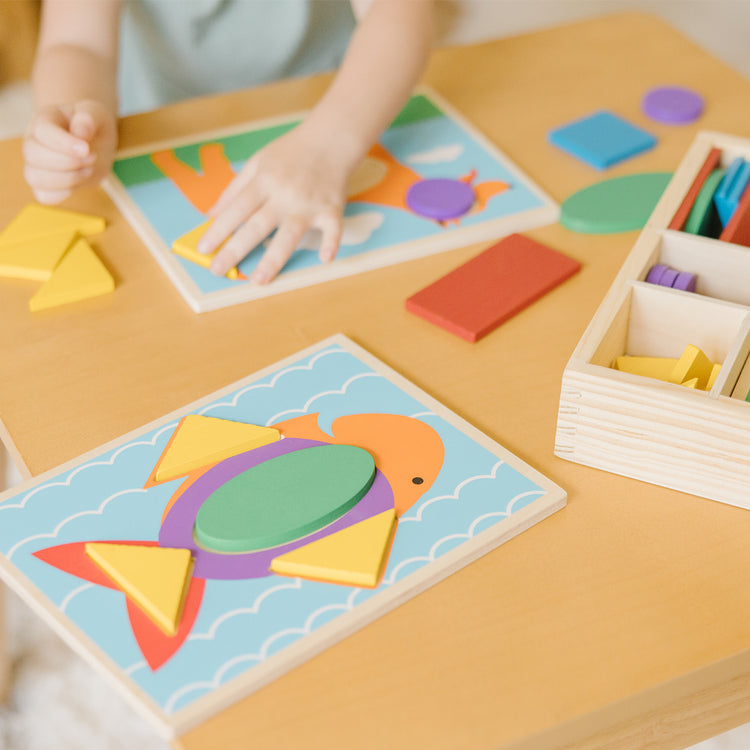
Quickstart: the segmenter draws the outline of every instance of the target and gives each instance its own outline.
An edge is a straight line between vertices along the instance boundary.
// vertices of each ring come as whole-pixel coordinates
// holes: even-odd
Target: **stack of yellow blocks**
[[[73,302],[113,291],[115,287],[114,280],[84,237],[103,232],[106,222],[100,217],[39,205],[31,204],[24,208],[0,235],[0,277],[18,278],[44,282],[29,301],[30,310],[36,311]]]
[[[658,379],[695,389],[710,390],[715,382],[721,368],[721,363],[712,363],[704,353],[696,346],[688,345],[679,359],[654,357],[624,355],[616,358],[615,369],[634,374]]]

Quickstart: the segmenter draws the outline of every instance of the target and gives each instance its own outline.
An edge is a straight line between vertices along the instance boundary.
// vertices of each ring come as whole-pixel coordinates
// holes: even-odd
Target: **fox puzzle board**
[[[431,91],[414,95],[351,178],[343,221],[343,235],[336,261],[323,265],[316,256],[320,238],[310,231],[274,282],[260,287],[247,281],[267,243],[257,246],[238,266],[239,278],[216,277],[203,267],[171,252],[172,243],[205,222],[205,214],[247,159],[271,141],[292,129],[303,117],[298,115],[207,134],[191,141],[155,144],[143,150],[120,153],[105,187],[193,310],[202,312],[459,247],[554,222],[558,214],[558,207],[492,144]]]
[[[168,739],[175,736],[309,658],[564,506],[565,492],[342,335],[337,335],[0,496],[0,575],[77,650],[112,679]]]

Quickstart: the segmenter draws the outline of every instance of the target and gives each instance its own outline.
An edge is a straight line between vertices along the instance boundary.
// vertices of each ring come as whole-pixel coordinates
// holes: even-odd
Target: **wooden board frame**
[[[59,610],[41,590],[4,555],[0,555],[0,578],[19,594],[74,650],[118,687],[127,700],[147,718],[165,739],[172,740],[241,698],[275,679],[550,515],[566,505],[566,492],[455,414],[342,334],[337,334],[101,447],[0,495],[0,504],[25,493],[114,449],[120,448],[140,437],[237,390],[290,366],[333,345],[338,346],[425,407],[432,415],[442,419],[535,485],[540,496],[467,540],[349,610],[184,708],[169,715],[143,690],[125,675],[122,668],[89,637]]]
[[[738,155],[750,160],[750,140],[713,132],[701,132],[695,139],[571,357],[564,371],[554,452],[562,458],[678,490],[750,509],[750,406],[736,387],[750,352],[750,289],[743,281],[750,277],[750,248],[668,229],[713,148],[722,150],[720,166],[727,167]],[[673,384],[612,369],[614,358],[622,354],[675,357],[690,342],[702,348],[713,361],[722,361],[721,373],[710,392],[692,390]],[[646,274],[656,262],[698,275],[697,295],[645,283]]]
[[[435,92],[422,86],[414,94],[427,97],[505,168],[509,173],[541,202],[541,206],[489,220],[474,226],[450,229],[441,234],[393,244],[323,264],[284,272],[268,285],[240,283],[230,288],[211,292],[202,291],[184,269],[180,261],[165,243],[114,173],[105,179],[102,185],[125,217],[134,228],[155,259],[193,310],[199,313],[285,292],[386,266],[493,239],[555,222],[559,215],[559,206],[484,135]],[[300,120],[307,112],[299,112],[181,138],[160,141],[118,152],[117,158],[121,159],[194,144],[214,138],[219,138]]]

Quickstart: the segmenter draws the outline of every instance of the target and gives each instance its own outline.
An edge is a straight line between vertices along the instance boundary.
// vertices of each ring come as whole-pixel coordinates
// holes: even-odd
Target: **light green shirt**
[[[119,78],[120,112],[124,114],[152,109],[171,101],[252,86],[283,78],[310,74],[339,66],[354,26],[354,19],[349,0],[125,0],[121,33]]]

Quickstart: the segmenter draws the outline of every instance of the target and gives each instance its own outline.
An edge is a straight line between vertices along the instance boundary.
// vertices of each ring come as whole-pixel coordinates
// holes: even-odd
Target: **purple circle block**
[[[415,183],[409,188],[406,197],[406,203],[413,212],[421,216],[439,221],[454,219],[461,217],[469,211],[475,202],[476,196],[472,187],[464,182],[452,179],[439,178],[422,180]]]
[[[278,556],[395,507],[392,490],[386,477],[378,470],[370,490],[360,502],[335,521],[317,532],[288,543],[267,549],[244,553],[225,554],[206,550],[196,544],[193,532],[196,515],[203,502],[223,484],[249,469],[269,459],[295,451],[327,444],[323,442],[297,438],[284,439],[229,458],[212,467],[184,491],[169,511],[159,532],[159,546],[190,549],[195,560],[193,575],[198,578],[228,580],[247,579],[268,576],[271,561]]]
[[[668,270],[668,266],[660,264],[655,264],[649,271],[646,277],[646,282],[654,284],[660,284],[660,281],[663,274]]]
[[[672,287],[680,272],[676,270],[671,268],[667,268],[660,278],[659,285],[666,287]]]
[[[643,111],[647,116],[656,121],[668,124],[685,124],[693,122],[700,117],[704,108],[704,100],[698,93],[689,89],[680,87],[660,87],[649,90],[643,98],[641,105]]]
[[[690,292],[694,292],[696,288],[697,279],[696,275],[688,272],[680,272],[672,285],[672,288]]]

